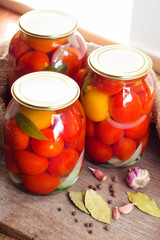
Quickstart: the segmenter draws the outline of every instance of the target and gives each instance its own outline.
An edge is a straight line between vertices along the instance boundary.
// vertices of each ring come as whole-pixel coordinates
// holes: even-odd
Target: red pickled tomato
[[[80,116],[81,120],[81,130],[78,136],[71,141],[66,141],[65,143],[65,147],[73,149],[77,151],[77,152],[81,152],[83,150],[85,141],[86,127],[86,120],[85,113],[80,102],[79,101],[78,99],[74,104],[73,103],[70,109]]]
[[[96,126],[96,135],[99,140],[103,143],[110,145],[120,140],[121,138],[124,134],[124,130],[111,125],[110,123],[105,120],[101,122]]]
[[[60,178],[59,177],[55,177],[50,175],[45,172],[40,174],[31,176],[27,175],[23,175],[22,178],[23,184],[26,189],[32,193],[39,194],[47,194],[52,192],[56,189],[60,182]]]
[[[19,173],[19,171],[16,166],[14,162],[13,155],[13,153],[10,147],[6,144],[5,145],[5,161],[7,169],[11,172],[15,174]]]
[[[30,141],[30,137],[21,130],[16,123],[17,122],[13,119],[12,119],[9,121],[10,122],[5,124],[5,139],[7,143],[11,145],[11,147],[15,150],[23,150],[28,148],[29,146]]]
[[[32,138],[31,142],[31,146],[33,150],[33,151],[41,156],[48,158],[53,157],[57,155],[62,151],[64,146],[64,142],[62,138],[58,136],[58,137],[55,138],[53,131],[53,129],[49,128],[45,129],[40,131],[46,136],[48,140],[40,140]]]
[[[124,81],[120,80],[114,80],[101,76],[100,76],[96,74],[95,73],[91,81],[91,85],[92,85],[102,92],[110,95],[113,95],[121,91],[124,85]]]
[[[150,97],[146,91],[142,91],[144,92],[139,92],[138,94],[141,100],[142,104],[142,114],[148,114],[152,112],[153,102],[153,95],[151,96]]]
[[[125,137],[122,138],[117,142],[113,144],[113,152],[115,156],[119,159],[123,161],[127,160],[133,155],[136,150],[136,141],[132,139]]]
[[[137,139],[141,138],[145,135],[149,128],[151,118],[150,116],[146,116],[144,120],[138,125],[134,127],[126,129],[125,130],[125,135],[130,138]]]
[[[71,141],[75,139],[80,133],[82,125],[81,115],[80,117],[75,111],[71,110],[69,107],[67,111],[63,110],[61,112],[55,119],[55,123],[53,131],[58,134],[66,141]]]
[[[143,85],[144,79],[147,77],[146,76],[133,80],[129,80],[125,82],[125,87],[131,88],[129,89],[137,93],[138,92],[144,91],[145,89]]]
[[[31,50],[31,48],[28,44],[27,41],[24,40],[22,36],[22,34],[19,30],[14,36],[11,41],[10,43],[9,50],[9,54],[10,56],[14,56],[17,59],[22,55],[27,52]]]
[[[65,147],[68,148],[76,150],[77,152],[81,152],[83,150],[85,142],[86,128],[86,123],[83,119],[82,121],[82,126],[79,136],[76,137],[73,141],[65,142]]]
[[[18,62],[18,68],[19,70],[25,72],[23,73],[28,73],[37,71],[41,71],[45,69],[45,68],[49,66],[49,59],[46,53],[45,53],[41,51],[35,50],[36,51],[32,51],[28,52],[21,57],[20,58]]]
[[[86,118],[85,113],[83,108],[82,105],[79,100],[77,100],[71,105],[71,109],[76,113],[82,118],[82,122],[84,118],[85,120]]]
[[[86,136],[92,137],[95,136],[95,132],[96,122],[93,121],[87,118],[86,119]]]
[[[67,64],[68,68],[66,75],[71,76],[72,76],[80,69],[82,62],[82,57],[80,53],[77,49],[73,47],[70,47],[65,50],[60,51],[60,48],[53,54],[51,62],[53,64],[57,62],[57,60]],[[60,54],[60,56],[56,56],[59,54]]]
[[[42,173],[47,170],[48,164],[48,160],[45,158],[38,155],[37,154],[27,150],[19,150],[21,151],[16,151],[14,157],[16,166],[19,170],[21,173],[29,175],[34,175]]]
[[[66,149],[68,148],[64,149],[63,150],[60,154],[55,157],[50,159],[49,162],[48,170],[49,174],[50,174],[54,176],[64,176],[70,173],[76,164],[78,160],[79,155],[78,155],[77,151],[76,151],[72,149]]]
[[[126,90],[123,89],[122,91],[118,93],[111,99],[110,106],[109,110],[111,115],[115,121],[122,123],[128,123],[136,121],[140,117],[142,109],[142,103],[139,97],[135,92]]]
[[[84,68],[83,69],[79,69],[79,70],[74,77],[74,79],[79,86],[80,88],[81,89],[84,83],[84,80],[88,73],[88,69]]]
[[[100,142],[99,140],[94,137],[88,137],[87,136],[85,145],[86,149],[85,148],[87,156],[93,160],[93,161],[100,162],[106,162],[110,160],[112,158],[113,154],[111,146],[108,145]]]

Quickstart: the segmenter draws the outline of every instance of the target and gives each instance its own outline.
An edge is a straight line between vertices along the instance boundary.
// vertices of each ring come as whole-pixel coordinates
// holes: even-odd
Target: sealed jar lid
[[[80,94],[80,90],[78,84],[73,80],[64,74],[53,72],[47,71],[42,72],[38,72],[30,73],[21,77],[17,80],[16,80],[12,86],[11,91],[13,97],[16,101],[25,106],[31,108],[41,110],[56,110],[64,108],[70,105],[75,102],[78,98]]]
[[[151,70],[152,66],[152,61],[149,56],[139,50],[138,49],[122,45],[109,45],[97,49],[93,51],[90,55],[88,59],[88,63],[91,69],[95,72],[105,77],[112,78],[112,79],[125,80],[135,79],[141,77],[145,75]]]
[[[27,34],[34,37],[44,38],[53,39],[64,37],[69,35],[73,33],[77,28],[77,23],[76,19],[72,16],[66,13],[54,10],[35,10],[28,12],[20,17],[19,22],[19,26],[21,30],[22,31]]]

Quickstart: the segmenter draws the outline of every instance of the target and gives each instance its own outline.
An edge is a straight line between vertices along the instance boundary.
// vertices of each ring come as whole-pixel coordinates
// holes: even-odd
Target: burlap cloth
[[[8,50],[9,42],[1,42],[0,45],[0,157],[2,158],[4,155],[4,129],[4,115],[6,107],[9,101],[9,97],[8,78]],[[153,78],[155,87],[155,92],[153,110],[153,122],[155,123],[159,138],[160,136],[160,81],[157,75],[156,74],[152,69],[151,74]],[[88,53],[89,54],[95,49],[101,46],[93,43],[87,43]]]

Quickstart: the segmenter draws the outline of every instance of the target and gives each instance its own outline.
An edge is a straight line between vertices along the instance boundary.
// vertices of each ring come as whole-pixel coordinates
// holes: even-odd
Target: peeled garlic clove
[[[120,212],[118,207],[116,206],[113,211],[113,218],[115,219],[119,219],[120,215]]]
[[[143,188],[149,183],[150,179],[150,175],[148,170],[147,169],[143,169],[138,167],[133,167],[135,168],[130,169],[127,176],[126,181],[127,183],[132,189]]]
[[[105,181],[107,179],[107,175],[103,172],[97,169],[94,169],[90,167],[88,167],[94,174],[99,181]]]
[[[125,205],[120,207],[119,208],[120,213],[124,214],[128,214],[133,210],[134,204],[135,203],[129,203]]]

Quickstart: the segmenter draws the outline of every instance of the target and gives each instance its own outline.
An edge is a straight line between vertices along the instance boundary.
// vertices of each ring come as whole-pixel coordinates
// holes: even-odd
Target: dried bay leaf
[[[86,93],[87,89],[87,85],[88,85],[90,81],[92,76],[92,72],[90,71],[86,77],[84,83],[82,87],[82,95],[84,96]]]
[[[160,210],[153,199],[150,199],[146,194],[138,192],[134,193],[127,192],[128,198],[130,202],[134,202],[137,207],[142,211],[155,217],[160,217]]]
[[[44,140],[48,140],[43,134],[36,126],[31,120],[21,113],[17,113],[15,116],[15,119],[17,124],[21,130],[29,136],[35,138],[35,139]]]
[[[91,189],[90,189],[86,191],[85,198],[85,205],[88,210],[90,213],[92,217],[101,222],[107,223],[110,224],[111,215],[111,211],[106,201],[95,191]]]
[[[89,214],[89,213],[84,204],[84,200],[85,192],[81,191],[69,191],[69,196],[72,202],[82,211],[88,214]]]
[[[60,61],[56,63],[45,68],[44,71],[49,71],[56,72],[64,74],[66,74],[66,73],[68,69],[68,65],[67,64]]]

